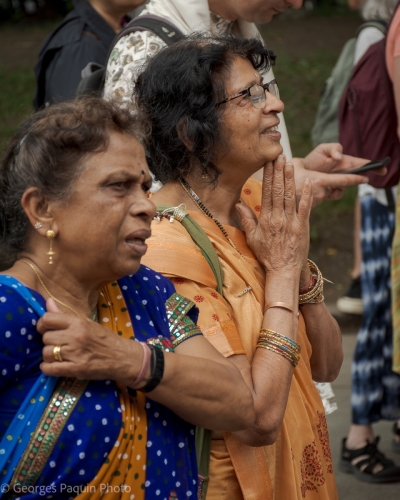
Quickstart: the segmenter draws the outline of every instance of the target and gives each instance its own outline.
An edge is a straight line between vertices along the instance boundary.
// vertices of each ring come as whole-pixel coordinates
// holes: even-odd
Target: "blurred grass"
[[[32,102],[35,86],[34,76],[31,68],[27,68],[17,69],[11,72],[0,67],[0,151],[4,151],[8,141],[18,126],[32,111]]]

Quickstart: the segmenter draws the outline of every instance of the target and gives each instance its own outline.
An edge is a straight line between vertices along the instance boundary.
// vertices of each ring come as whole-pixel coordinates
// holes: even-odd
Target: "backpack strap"
[[[376,20],[374,21],[368,21],[364,23],[360,26],[359,27],[356,32],[356,37],[358,37],[362,30],[366,28],[373,27],[379,30],[382,34],[386,36],[388,27],[388,22],[384,20]]]
[[[157,212],[168,213],[182,224],[198,247],[209,264],[217,283],[216,289],[220,295],[223,295],[223,271],[217,254],[209,238],[201,227],[181,206],[177,207],[165,206],[157,206]],[[209,468],[212,431],[197,426],[195,438],[197,463],[198,467],[199,478],[198,499],[205,500],[209,481]]]
[[[158,16],[152,15],[141,15],[131,20],[118,34],[115,38],[109,50],[106,60],[106,65],[96,70],[82,79],[79,84],[75,96],[90,95],[98,95],[102,93],[105,81],[107,64],[116,45],[122,38],[132,33],[139,31],[151,31],[164,41],[168,46],[184,37],[183,33],[174,25],[170,22]]]

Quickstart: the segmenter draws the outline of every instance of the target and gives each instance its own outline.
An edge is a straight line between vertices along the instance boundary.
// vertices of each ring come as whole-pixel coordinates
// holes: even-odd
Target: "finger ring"
[[[63,361],[61,354],[61,347],[63,346],[57,345],[56,345],[53,350],[53,355],[55,360],[61,362]]]

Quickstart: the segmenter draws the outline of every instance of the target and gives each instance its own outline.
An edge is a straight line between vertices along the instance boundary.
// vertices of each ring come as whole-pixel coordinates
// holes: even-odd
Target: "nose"
[[[130,214],[135,217],[139,217],[146,221],[150,225],[151,221],[154,217],[156,213],[156,207],[154,203],[147,197],[146,193],[142,191],[139,196],[135,196],[135,197],[130,207]]]
[[[265,103],[262,109],[263,113],[266,114],[273,112],[279,113],[283,111],[284,109],[284,105],[283,101],[279,99],[279,98],[267,91],[266,92],[266,96]]]
[[[289,6],[295,9],[299,9],[301,8],[303,4],[303,0],[290,0],[287,2]]]

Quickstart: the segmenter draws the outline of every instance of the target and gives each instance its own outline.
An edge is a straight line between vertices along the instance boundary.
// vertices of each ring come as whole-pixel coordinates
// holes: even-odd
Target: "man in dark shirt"
[[[48,37],[40,50],[38,63],[35,68],[35,74],[37,86],[33,105],[36,110],[45,105],[72,99],[81,79],[81,73],[90,61],[105,66],[109,49],[116,34],[124,23],[124,16],[130,11],[142,4],[146,0],[73,0],[74,10],[70,12],[62,22]]]

